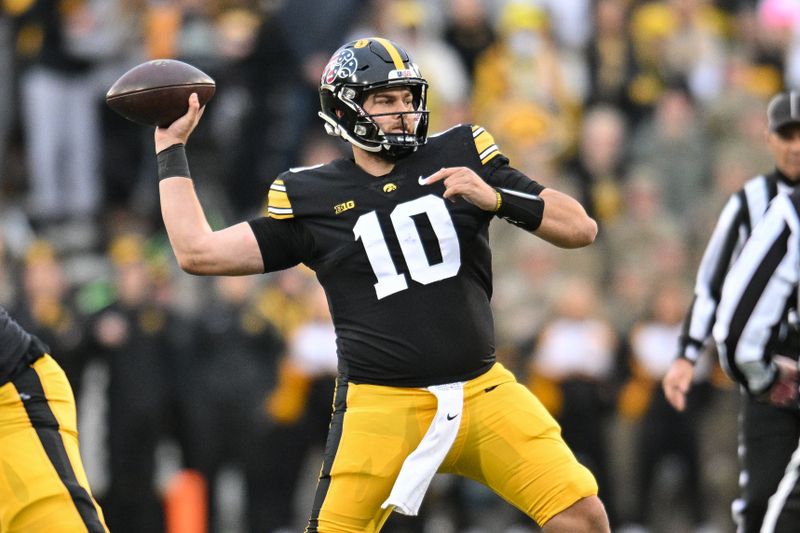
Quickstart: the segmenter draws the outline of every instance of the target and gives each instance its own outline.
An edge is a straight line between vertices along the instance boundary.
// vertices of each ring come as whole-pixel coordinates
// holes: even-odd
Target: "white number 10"
[[[390,215],[391,222],[398,239],[411,279],[425,285],[455,276],[460,269],[460,247],[455,229],[443,199],[432,195],[428,195],[417,199],[397,205]],[[408,288],[408,283],[404,274],[398,272],[393,262],[383,233],[380,226],[376,212],[372,211],[359,217],[353,229],[355,240],[362,240],[368,259],[378,281],[374,286],[378,300]],[[425,213],[437,238],[443,262],[433,265],[428,262],[419,233],[412,217]]]

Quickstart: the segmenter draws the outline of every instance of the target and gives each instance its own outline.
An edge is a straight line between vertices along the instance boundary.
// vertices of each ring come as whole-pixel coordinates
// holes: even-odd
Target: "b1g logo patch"
[[[323,72],[322,79],[324,83],[329,84],[333,83],[336,78],[347,78],[354,74],[358,66],[358,62],[354,55],[353,51],[349,49],[345,49],[336,54],[330,61]]]
[[[342,213],[355,207],[355,202],[352,200],[350,200],[334,206],[334,213],[338,215]]]

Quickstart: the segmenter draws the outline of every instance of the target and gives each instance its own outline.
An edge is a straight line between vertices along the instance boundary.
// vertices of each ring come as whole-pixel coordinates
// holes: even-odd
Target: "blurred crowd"
[[[260,215],[271,180],[285,168],[323,163],[348,153],[346,144],[326,136],[316,115],[318,78],[331,53],[346,40],[373,34],[391,38],[411,51],[430,84],[431,131],[440,131],[459,122],[487,127],[514,166],[546,185],[575,195],[601,226],[596,244],[567,254],[499,221],[492,227],[498,357],[535,391],[562,425],[566,441],[595,474],[614,526],[636,525],[656,531],[729,531],[728,507],[736,492],[736,390],[722,375],[711,352],[701,364],[687,413],[677,415],[665,402],[658,383],[671,362],[702,250],[725,200],[750,176],[773,170],[765,144],[766,102],[777,91],[800,87],[800,3],[787,0],[1,0],[0,15],[0,301],[26,328],[45,339],[73,382],[87,440],[85,462],[113,532],[191,532],[182,508],[203,512],[210,532],[296,531],[311,505],[306,498],[326,432],[335,370],[335,345],[325,302],[312,275],[301,268],[256,278],[195,279],[177,269],[160,220],[151,130],[117,117],[104,103],[104,92],[129,68],[150,58],[178,58],[203,69],[217,81],[217,91],[187,149],[197,189],[215,227]],[[419,519],[392,517],[386,531],[531,531],[518,514],[476,485],[437,478]]]

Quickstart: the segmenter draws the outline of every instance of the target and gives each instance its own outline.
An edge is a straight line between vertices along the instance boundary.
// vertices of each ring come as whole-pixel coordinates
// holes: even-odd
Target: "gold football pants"
[[[91,494],[79,453],[75,403],[72,390],[62,369],[49,355],[44,355],[10,382],[0,387],[0,533],[107,533],[101,510]]]
[[[513,375],[498,363],[489,371],[465,384],[463,413],[457,437],[438,472],[457,474],[483,483],[541,525],[582,498],[597,494],[597,484],[592,474],[578,462],[561,437],[559,426],[530,391],[516,381]],[[379,531],[392,509],[382,509],[404,460],[418,445],[432,421],[437,407],[435,395],[421,389],[352,384],[339,380],[335,397],[333,417],[308,532],[330,533]]]

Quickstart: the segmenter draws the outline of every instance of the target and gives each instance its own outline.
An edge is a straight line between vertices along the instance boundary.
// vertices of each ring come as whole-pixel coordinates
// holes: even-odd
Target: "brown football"
[[[106,93],[106,102],[115,111],[127,119],[143,125],[166,127],[188,111],[188,99],[192,92],[197,93],[201,107],[205,105],[215,93],[215,82],[210,76],[193,66],[177,60],[167,59],[159,59],[146,62],[134,67],[121,76]]]

